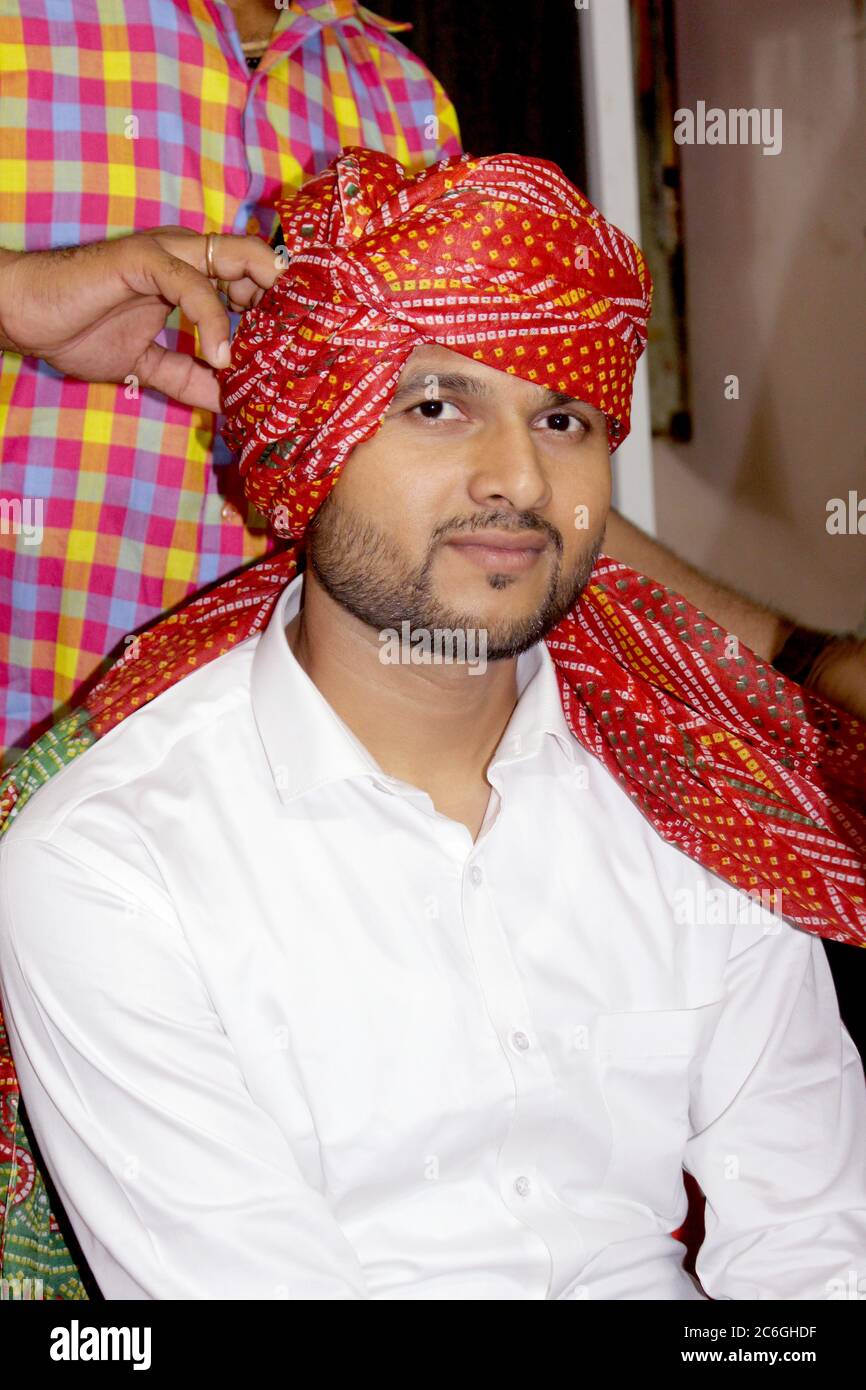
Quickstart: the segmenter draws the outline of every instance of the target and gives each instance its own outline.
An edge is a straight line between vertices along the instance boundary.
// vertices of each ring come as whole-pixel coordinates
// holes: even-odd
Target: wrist
[[[866,710],[866,643],[853,633],[831,634],[827,643],[816,656],[805,682],[809,686],[825,697],[843,706],[862,719]]]
[[[786,633],[772,659],[772,665],[790,679],[802,685],[811,684],[816,671],[827,648],[835,640],[833,634],[786,622]]]

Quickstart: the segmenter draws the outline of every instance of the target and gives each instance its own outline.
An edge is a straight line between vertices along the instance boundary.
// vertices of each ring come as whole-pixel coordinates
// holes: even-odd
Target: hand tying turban
[[[263,629],[281,590],[299,569],[304,531],[354,448],[377,430],[412,348],[427,341],[593,404],[607,415],[612,450],[628,432],[631,380],[645,341],[652,286],[639,248],[600,215],[551,162],[514,155],[453,158],[412,177],[387,155],[350,147],[322,174],[278,204],[290,262],[287,270],[244,317],[233,344],[233,366],[223,372],[226,440],[239,451],[247,495],[299,543],[223,582],[140,635],[135,659],[117,663],[58,735],[54,730],[10,771],[0,801],[8,819],[56,767],[183,676]],[[559,678],[564,711],[573,735],[617,779],[661,836],[737,889],[765,894],[764,903],[804,930],[851,944],[866,945],[866,725],[784,677],[676,593],[602,555],[577,606],[546,638]]]
[[[238,455],[247,497],[271,517],[278,532],[300,539],[354,447],[376,432],[412,349],[430,342],[594,405],[607,416],[611,451],[626,437],[635,364],[645,346],[652,286],[642,253],[626,235],[611,225],[550,161],[507,154],[484,157],[456,156],[413,176],[387,154],[350,146],[326,171],[277,204],[290,265],[254,309],[248,311],[232,345],[233,366],[220,373],[226,419],[222,434]]]

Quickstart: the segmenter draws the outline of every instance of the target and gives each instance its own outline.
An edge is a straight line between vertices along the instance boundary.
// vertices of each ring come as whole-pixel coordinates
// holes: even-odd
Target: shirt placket
[[[316,32],[317,25],[303,14],[281,10],[269,44],[258,66],[248,73],[249,79],[243,115],[243,137],[249,180],[247,195],[239,209],[234,230],[237,234],[258,235],[271,240],[279,220],[270,200],[265,198],[269,178],[263,140],[272,137],[272,125],[268,115],[268,77],[278,65],[288,62],[292,53],[303,45],[304,40]],[[304,128],[304,136],[298,147],[299,158],[303,157],[308,137]],[[242,53],[238,39],[238,54]]]
[[[464,925],[488,1014],[510,1068],[514,1091],[513,1120],[497,1157],[497,1180],[504,1205],[543,1242],[548,1256],[548,1276],[542,1297],[549,1297],[558,1269],[574,1268],[576,1250],[586,1249],[573,1213],[555,1197],[544,1172],[544,1148],[554,1142],[555,1117],[560,1093],[548,1059],[533,1026],[527,998],[506,936],[498,917],[486,865],[486,853],[495,830],[492,826],[478,838],[464,865],[461,880],[461,907]]]

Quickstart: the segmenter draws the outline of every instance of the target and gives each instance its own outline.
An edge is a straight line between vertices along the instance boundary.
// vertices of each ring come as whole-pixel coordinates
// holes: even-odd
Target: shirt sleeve
[[[47,840],[12,835],[4,846],[0,903],[0,982],[9,1036],[24,1103],[45,1161],[95,1279],[109,1299],[361,1299],[370,1297],[358,1258],[322,1194],[305,1180],[286,1134],[250,1096],[236,1057],[213,1006],[168,898],[137,869],[126,868],[121,882]]]
[[[706,1235],[694,1266],[705,1292],[713,1299],[754,1300],[823,1300],[846,1297],[866,1258],[866,1091],[861,1058],[840,1016],[833,978],[821,939],[775,918],[772,927],[750,928],[744,950],[733,949],[726,968],[726,1001],[692,1087],[691,1132],[683,1162],[706,1194]]]

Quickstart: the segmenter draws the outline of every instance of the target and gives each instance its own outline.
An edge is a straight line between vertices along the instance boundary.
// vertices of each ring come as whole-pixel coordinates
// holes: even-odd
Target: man
[[[861,1061],[841,1021],[819,934],[862,942],[865,930],[861,726],[740,652],[728,674],[729,638],[679,598],[598,555],[610,497],[609,451],[627,434],[632,373],[645,341],[651,289],[641,253],[547,162],[511,156],[450,160],[415,178],[386,156],[355,148],[280,207],[291,266],[245,317],[224,382],[228,442],[238,449],[249,497],[309,553],[301,573],[297,546],[244,572],[158,625],[92,695],[89,746],[19,810],[3,843],[0,978],[15,1059],[36,1135],[89,1264],[107,1298],[831,1298],[866,1245],[865,1104]],[[684,1218],[683,1163],[707,1193],[707,1236],[693,1281],[670,1234]],[[463,661],[435,658],[441,632],[464,637]],[[773,893],[770,910],[739,892],[753,883]],[[719,890],[729,893],[721,917],[703,906]]]

